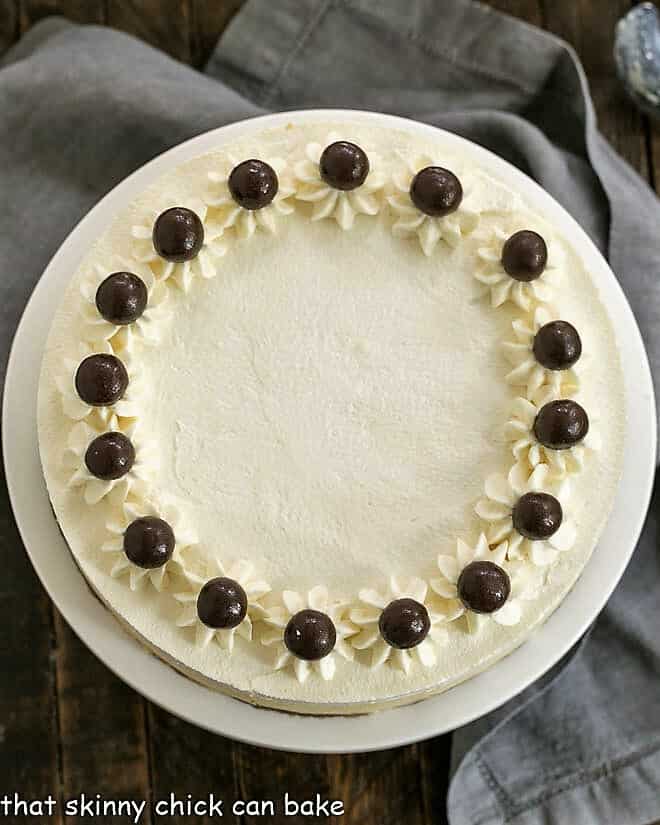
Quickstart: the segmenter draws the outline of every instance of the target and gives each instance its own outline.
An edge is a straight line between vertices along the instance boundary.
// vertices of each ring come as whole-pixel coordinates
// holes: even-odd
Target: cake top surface
[[[39,400],[40,447],[51,500],[74,556],[99,595],[144,639],[188,670],[238,691],[297,705],[378,703],[452,684],[478,671],[514,647],[556,607],[587,561],[610,509],[621,465],[623,410],[622,378],[611,325],[592,279],[568,241],[507,182],[483,170],[468,150],[350,121],[293,126],[261,132],[170,170],[118,215],[81,264],[57,313],[44,359]],[[295,648],[310,630],[299,615],[309,611],[331,619],[314,623],[311,648]],[[106,479],[108,456],[129,472]],[[95,472],[88,447],[98,436]],[[129,277],[106,283],[110,273],[131,273]],[[598,507],[588,496],[598,484]]]

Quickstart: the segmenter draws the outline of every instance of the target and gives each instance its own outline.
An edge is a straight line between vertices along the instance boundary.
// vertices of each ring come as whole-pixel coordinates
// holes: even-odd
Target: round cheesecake
[[[622,465],[624,410],[623,383],[614,331],[594,280],[567,238],[528,203],[512,182],[480,167],[479,152],[442,136],[427,139],[383,126],[331,120],[260,131],[171,169],[117,215],[74,273],[55,316],[43,359],[38,405],[40,455],[54,512],[68,546],[91,587],[129,632],[188,676],[255,704],[308,713],[358,713],[417,700],[473,676],[518,646],[560,603],[588,561],[611,510]]]

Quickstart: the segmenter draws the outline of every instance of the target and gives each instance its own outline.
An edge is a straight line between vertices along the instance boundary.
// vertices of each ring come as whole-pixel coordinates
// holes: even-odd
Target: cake
[[[251,703],[305,714],[361,713],[415,701],[468,679],[516,648],[559,606],[591,555],[610,514],[623,461],[624,385],[614,331],[596,283],[569,239],[528,201],[514,181],[483,166],[483,156],[469,143],[334,117],[253,132],[170,169],[117,214],[80,263],[56,311],[43,358],[38,401],[39,448],[54,515],[73,557],[90,586],[127,631],[188,677]]]

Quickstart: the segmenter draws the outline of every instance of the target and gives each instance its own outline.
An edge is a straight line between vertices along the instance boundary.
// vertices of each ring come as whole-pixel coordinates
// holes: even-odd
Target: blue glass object
[[[616,33],[614,53],[618,74],[631,98],[645,111],[660,117],[660,15],[653,3],[644,2],[634,8],[618,22]]]

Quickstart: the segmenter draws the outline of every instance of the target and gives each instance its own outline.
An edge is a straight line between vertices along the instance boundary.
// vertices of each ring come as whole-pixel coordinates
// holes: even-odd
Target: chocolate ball
[[[121,432],[106,432],[93,439],[86,451],[84,461],[90,473],[97,478],[104,480],[116,480],[127,474],[131,469],[135,460],[135,450],[129,438]]]
[[[152,516],[146,516],[133,520],[124,533],[123,548],[128,559],[134,564],[142,568],[149,569],[159,568],[169,561],[174,551],[175,545],[175,538],[173,530],[167,522],[160,518]]]
[[[272,202],[278,192],[279,184],[276,173],[270,165],[263,161],[255,159],[249,159],[239,164],[231,171],[228,181],[229,190],[235,202],[240,206],[248,210],[258,210],[267,206]]]
[[[550,322],[542,326],[535,335],[533,346],[534,355],[538,363],[550,370],[566,370],[573,366],[580,358],[582,351],[582,344],[579,334],[573,325],[565,321],[558,320]]]
[[[337,141],[326,147],[321,156],[319,164],[320,174],[324,181],[334,188],[345,191],[353,190],[363,184],[369,172],[370,166],[367,155],[360,147],[353,143],[345,141]]]
[[[204,242],[204,228],[201,220],[197,214],[191,210],[184,207],[173,207],[163,212],[157,219],[153,228],[152,238],[154,248],[160,257],[171,262],[180,263],[192,260],[199,254]]]
[[[428,635],[431,624],[428,612],[425,606],[412,598],[400,598],[389,603],[382,612],[379,621],[379,629],[382,637],[387,644],[398,649],[408,649],[418,646]]]
[[[459,598],[467,609],[477,613],[493,613],[502,607],[510,595],[511,587],[510,579],[506,571],[491,561],[484,560],[470,562],[461,572],[457,584]]]
[[[429,166],[419,171],[413,178],[410,189],[410,196],[412,201],[417,208],[426,214],[433,217],[443,217],[457,210],[463,198],[463,190],[460,182],[456,175],[449,170],[438,166]]]
[[[589,429],[589,420],[586,412],[582,406],[574,401],[566,399],[552,401],[546,404],[541,408],[537,415],[533,426],[534,434],[539,442],[549,448],[557,450],[568,449],[583,440]]]
[[[336,628],[328,615],[322,612],[310,609],[305,609],[295,614],[289,621],[284,632],[284,643],[288,650],[298,658],[310,661],[320,660],[330,654],[334,648],[336,641]]]
[[[103,318],[114,325],[126,325],[132,323],[140,317],[146,309],[148,298],[148,292],[145,283],[138,275],[128,272],[116,272],[109,275],[98,287],[95,298],[96,307]]]
[[[530,282],[540,277],[546,267],[548,254],[545,240],[537,233],[530,230],[523,230],[515,233],[507,239],[503,246],[501,259],[503,267],[510,276],[516,280],[524,282]]]
[[[520,497],[513,509],[512,516],[514,528],[523,536],[532,540],[543,540],[552,536],[560,528],[563,518],[563,512],[560,502],[552,495],[540,492],[529,492]]]
[[[208,627],[219,629],[229,629],[234,628],[241,624],[247,614],[248,600],[244,589],[237,581],[226,577],[217,577],[210,580],[202,587],[197,600],[197,611],[200,621]]]
[[[122,361],[112,354],[94,354],[85,358],[78,367],[75,376],[75,388],[82,401],[93,406],[102,406],[114,404],[123,397],[128,386],[129,380],[126,369]]]

